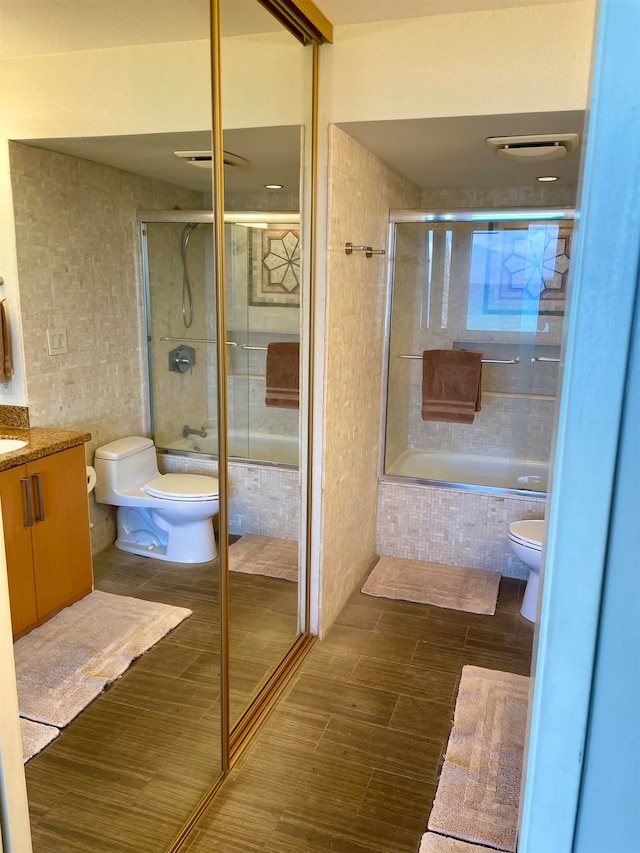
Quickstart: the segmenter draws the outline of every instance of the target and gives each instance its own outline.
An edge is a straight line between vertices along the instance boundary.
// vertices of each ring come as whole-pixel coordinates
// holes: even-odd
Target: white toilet
[[[108,443],[96,450],[94,465],[96,476],[95,496],[98,502],[118,507],[116,548],[129,552],[171,562],[192,563],[209,562],[217,555],[212,519],[219,509],[218,480],[212,476],[174,473],[159,475],[155,446],[149,438],[131,436]]]
[[[544,520],[525,520],[513,522],[509,526],[508,536],[511,548],[515,554],[530,570],[524,597],[520,612],[522,616],[532,622],[536,621],[539,581],[544,525]]]

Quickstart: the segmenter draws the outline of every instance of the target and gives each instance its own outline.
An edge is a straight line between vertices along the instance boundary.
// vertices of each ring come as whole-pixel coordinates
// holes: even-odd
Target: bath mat
[[[487,848],[456,839],[428,832],[423,835],[418,853],[489,853]]]
[[[111,682],[124,673],[132,661],[150,648],[192,613],[188,609],[97,591],[93,592],[59,613],[46,623],[15,642],[14,646],[19,712],[21,717],[63,728]]]
[[[443,767],[428,825],[429,830],[458,839],[507,851],[515,851],[520,788],[527,713],[529,677],[470,666],[464,666],[455,709],[453,728],[449,739]]]
[[[23,763],[27,762],[35,755],[41,751],[58,736],[60,732],[58,728],[46,725],[21,718],[20,721],[23,759]]]
[[[497,572],[425,562],[382,555],[361,590],[364,594],[403,600],[474,613],[491,615],[495,613],[497,598],[501,575]]]
[[[232,571],[263,575],[297,582],[298,576],[298,540],[287,540],[251,534],[246,534],[229,547],[229,567]]]

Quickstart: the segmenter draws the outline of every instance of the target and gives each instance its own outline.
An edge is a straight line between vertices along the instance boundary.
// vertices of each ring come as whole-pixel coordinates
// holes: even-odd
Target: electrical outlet
[[[48,351],[50,356],[64,354],[68,352],[67,338],[66,329],[58,329],[56,330],[47,330],[47,335]]]

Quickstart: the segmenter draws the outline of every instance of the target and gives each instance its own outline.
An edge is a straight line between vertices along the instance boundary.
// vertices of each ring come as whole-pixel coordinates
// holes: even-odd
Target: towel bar
[[[539,356],[541,357],[533,357],[530,359],[531,363],[541,362],[546,363],[559,363],[561,359],[557,358]]]
[[[505,360],[503,359],[481,359],[482,364],[504,364],[509,365],[520,364],[520,359],[518,358]],[[397,353],[395,357],[400,358],[422,360],[422,354],[413,354]]]
[[[193,343],[202,343],[215,344],[218,342],[214,339],[191,338],[183,337],[179,337],[163,336],[158,340],[163,341]],[[232,341],[228,341],[225,343],[229,346],[237,347],[238,346],[237,342]]]

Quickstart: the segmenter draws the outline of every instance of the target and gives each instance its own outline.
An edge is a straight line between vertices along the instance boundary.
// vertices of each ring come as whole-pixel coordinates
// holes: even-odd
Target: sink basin
[[[27,441],[19,439],[5,438],[0,438],[0,454],[2,454],[17,450],[25,446],[29,443]]]

